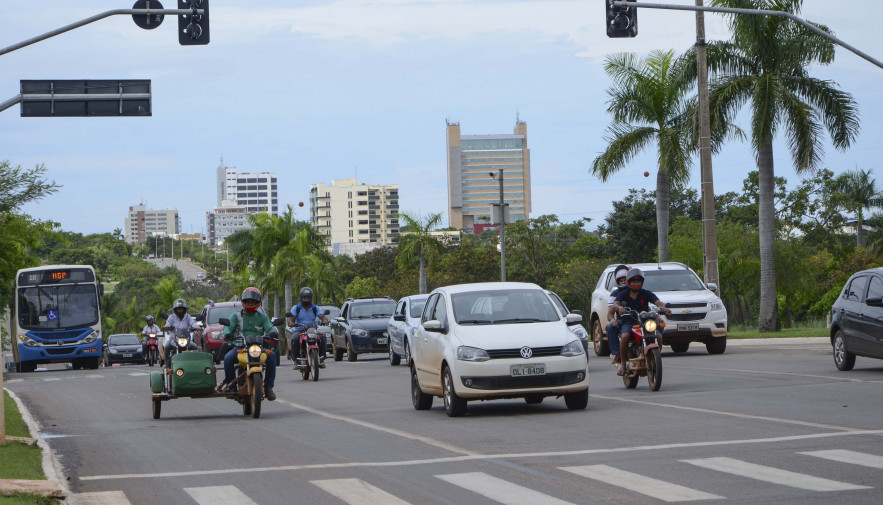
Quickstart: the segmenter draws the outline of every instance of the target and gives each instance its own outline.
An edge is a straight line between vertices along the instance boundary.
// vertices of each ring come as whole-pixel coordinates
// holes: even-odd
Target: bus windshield
[[[80,328],[93,325],[98,322],[99,312],[97,293],[95,284],[82,284],[52,285],[32,286],[20,288],[18,292],[18,303],[19,309],[18,316],[19,324],[22,328],[31,330]]]

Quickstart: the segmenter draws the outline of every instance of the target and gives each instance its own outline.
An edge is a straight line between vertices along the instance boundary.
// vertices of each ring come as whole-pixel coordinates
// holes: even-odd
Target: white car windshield
[[[643,288],[653,292],[676,291],[683,291],[706,290],[705,285],[690,270],[644,270],[645,281]]]
[[[455,320],[462,325],[501,324],[509,324],[543,322],[548,322],[560,320],[561,316],[543,291],[536,289],[519,289],[515,290],[487,290],[456,293],[451,295]]]

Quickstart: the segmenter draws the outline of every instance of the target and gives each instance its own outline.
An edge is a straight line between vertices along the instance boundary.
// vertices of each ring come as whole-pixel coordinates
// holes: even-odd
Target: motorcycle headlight
[[[362,329],[354,329],[352,333],[353,333],[354,336],[364,337],[368,337],[368,333],[366,330]]]
[[[578,339],[569,343],[562,347],[561,355],[569,357],[578,356],[584,354],[583,348],[581,343]]]
[[[24,345],[26,346],[33,347],[37,345],[37,342],[33,339],[29,337],[24,335],[20,335],[19,337]]]
[[[657,321],[653,319],[648,319],[650,320],[645,321],[643,327],[645,332],[654,332],[656,331],[658,326]]]
[[[466,346],[460,346],[457,350],[457,360],[481,362],[489,360],[490,357],[486,351],[482,349]]]
[[[182,348],[187,347],[189,343],[189,339],[182,337],[178,337],[177,340],[178,347]]]
[[[309,328],[307,331],[307,335],[310,336],[314,337],[317,335],[317,331],[316,328]]]
[[[251,358],[259,358],[262,351],[261,352],[261,347],[257,345],[251,345],[248,349],[248,353]]]
[[[715,301],[710,304],[710,311],[716,311],[723,310],[724,308],[723,303],[720,301]]]
[[[98,336],[94,331],[84,338],[84,342],[87,343],[91,343],[95,341],[98,337]]]

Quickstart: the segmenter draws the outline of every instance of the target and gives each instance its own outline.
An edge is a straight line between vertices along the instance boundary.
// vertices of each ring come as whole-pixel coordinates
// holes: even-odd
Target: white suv
[[[706,286],[696,273],[684,264],[672,262],[630,264],[629,268],[639,268],[645,276],[644,288],[653,292],[672,310],[672,315],[665,318],[666,322],[663,343],[670,346],[675,353],[687,352],[691,342],[703,342],[709,354],[720,354],[726,351],[727,312],[720,298],[715,294],[717,287],[713,282]],[[603,272],[592,295],[590,322],[591,337],[596,355],[605,356],[610,353],[606,335],[606,330],[609,293],[615,288],[614,269],[617,265],[609,265]]]

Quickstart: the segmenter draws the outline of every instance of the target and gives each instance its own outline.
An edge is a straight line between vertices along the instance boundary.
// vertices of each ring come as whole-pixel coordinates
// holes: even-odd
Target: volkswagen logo
[[[532,355],[532,349],[529,347],[525,346],[520,349],[520,353],[521,357],[527,359],[531,357]]]

